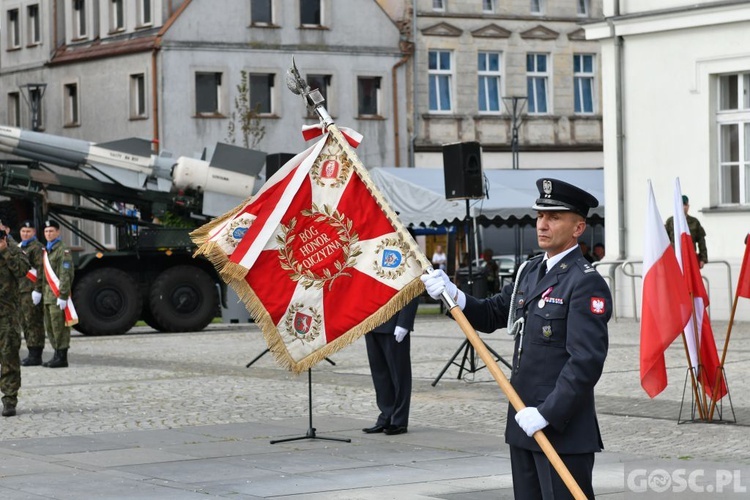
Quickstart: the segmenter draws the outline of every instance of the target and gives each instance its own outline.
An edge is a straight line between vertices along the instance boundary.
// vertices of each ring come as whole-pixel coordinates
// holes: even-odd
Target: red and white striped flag
[[[684,325],[684,330],[692,369],[695,371],[697,379],[703,386],[706,393],[713,399],[721,399],[726,393],[726,385],[722,382],[714,398],[713,392],[720,365],[708,311],[709,301],[703,282],[693,240],[690,233],[683,207],[680,179],[676,177],[674,195],[674,234],[675,252],[682,271],[683,278],[688,291],[693,298],[694,317],[692,313]]]
[[[652,399],[667,387],[667,376],[664,353],[681,332],[690,315],[692,308],[689,294],[684,284],[674,250],[670,244],[662,219],[658,211],[650,181],[649,190],[648,208],[645,229],[643,267],[643,280],[640,342],[640,367],[641,385]]]
[[[192,236],[199,248],[197,253],[205,255],[212,261],[228,284],[234,288],[263,331],[267,344],[279,363],[297,373],[307,369],[384,322],[424,290],[420,278],[424,258],[412,238],[371,182],[365,169],[350,146],[359,142],[351,132],[344,135],[331,124],[328,132],[314,145],[288,162],[246,203],[193,232]]]

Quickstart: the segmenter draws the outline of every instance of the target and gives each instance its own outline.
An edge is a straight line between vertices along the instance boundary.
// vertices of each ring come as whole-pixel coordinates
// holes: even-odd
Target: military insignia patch
[[[599,315],[606,313],[605,299],[598,297],[591,297],[590,302],[590,309],[592,313]]]
[[[542,335],[546,338],[550,338],[552,335],[552,331],[551,326],[547,325],[544,325],[542,328]]]

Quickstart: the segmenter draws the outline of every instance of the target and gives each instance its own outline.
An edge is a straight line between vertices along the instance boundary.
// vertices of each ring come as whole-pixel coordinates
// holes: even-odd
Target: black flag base
[[[707,397],[700,399],[703,388],[698,383],[697,387],[693,387],[696,378],[691,367],[687,369],[678,419],[678,424],[689,423],[705,423],[728,424],[736,424],[736,417],[731,398],[730,388],[726,378],[725,370],[721,366],[721,379],[726,386],[727,392],[725,398],[727,399],[731,418],[724,419],[724,397],[714,404]],[[686,402],[686,393],[688,389],[690,385],[690,407],[689,418],[682,419],[683,410]]]
[[[463,372],[470,373],[475,373],[487,366],[478,366],[476,353],[474,347],[470,344],[468,340],[464,340],[452,357],[446,364],[431,385],[435,387],[444,374],[451,365],[459,366],[459,371],[457,379],[461,379]],[[494,356],[496,361],[502,362],[507,368],[512,369],[512,366],[495,351],[484,343],[487,350]],[[461,364],[455,361],[462,349],[464,352]],[[468,368],[465,366],[468,361],[469,365]]]
[[[306,435],[275,440],[271,440],[270,444],[294,441],[305,439],[315,439],[345,442],[350,443],[352,439],[344,438],[322,437],[316,435],[316,430],[313,426],[312,413],[312,393],[311,370],[312,369],[308,368],[308,399],[309,421],[309,426]],[[335,363],[326,357],[327,361],[333,365],[335,365]]]

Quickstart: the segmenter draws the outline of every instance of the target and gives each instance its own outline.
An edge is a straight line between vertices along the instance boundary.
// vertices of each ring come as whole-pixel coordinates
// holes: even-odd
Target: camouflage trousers
[[[20,357],[19,352],[21,344],[21,336],[17,323],[11,317],[0,319],[0,391],[3,394],[2,399],[3,404],[14,406],[17,404],[17,395],[21,385],[21,378]]]
[[[44,313],[42,304],[34,305],[31,297],[31,293],[21,293],[20,305],[21,311],[21,324],[27,348],[37,347],[44,348],[45,343]]]
[[[50,304],[44,303],[44,325],[52,348],[56,350],[65,349],[69,349],[71,328],[65,325],[65,313],[54,303]]]

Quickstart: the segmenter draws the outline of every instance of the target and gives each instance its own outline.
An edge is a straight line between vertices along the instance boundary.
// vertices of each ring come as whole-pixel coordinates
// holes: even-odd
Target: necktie
[[[543,261],[540,266],[538,272],[537,283],[541,281],[545,275],[547,271],[547,265],[546,261]]]

